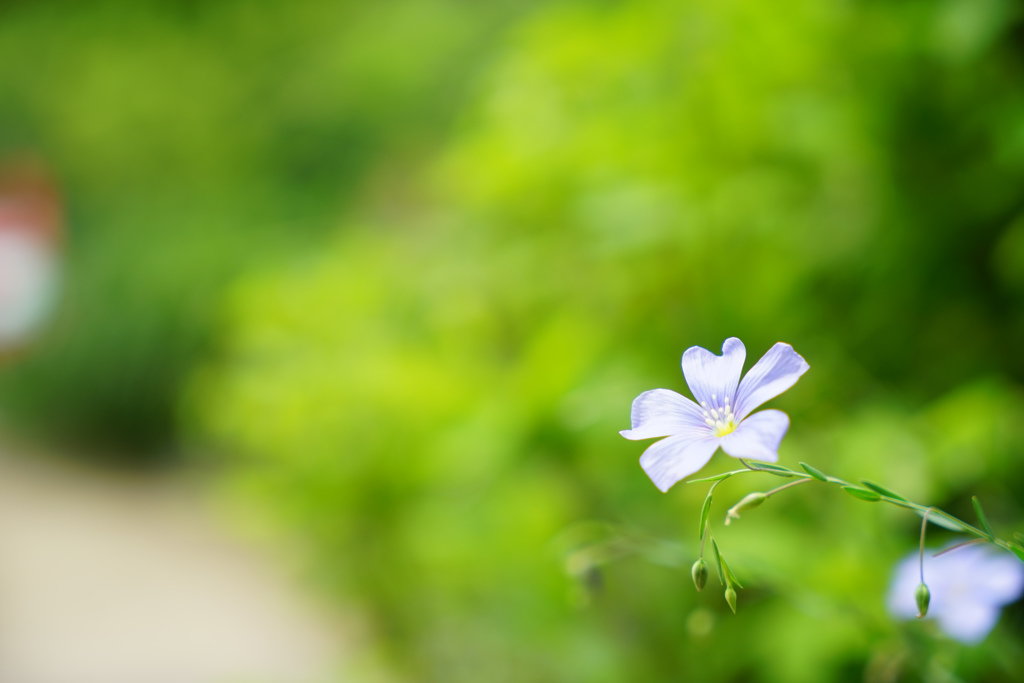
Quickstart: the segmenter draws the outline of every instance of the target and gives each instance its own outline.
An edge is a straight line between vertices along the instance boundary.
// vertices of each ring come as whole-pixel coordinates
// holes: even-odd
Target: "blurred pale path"
[[[296,683],[324,680],[338,659],[336,625],[313,609],[266,559],[216,528],[194,496],[173,483],[108,476],[48,462],[22,460],[0,446],[0,683],[215,683],[236,681]]]

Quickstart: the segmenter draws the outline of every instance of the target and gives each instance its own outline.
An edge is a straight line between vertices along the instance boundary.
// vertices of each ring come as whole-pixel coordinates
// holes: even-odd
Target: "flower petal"
[[[1017,559],[1008,555],[998,554],[985,547],[970,546],[937,557],[933,556],[937,549],[926,549],[924,559],[924,575],[931,592],[931,602],[928,617],[934,617],[947,635],[966,644],[975,644],[984,639],[997,623],[1002,605],[1017,600],[1024,589],[1024,570]],[[888,607],[895,616],[910,618],[916,615],[914,591],[920,580],[918,553],[915,549],[897,565],[888,596]]]
[[[697,428],[702,428],[710,433],[710,428],[706,425],[700,408],[692,401],[676,392],[665,389],[657,389],[643,392],[633,401],[631,411],[631,421],[632,429],[620,431],[621,436],[633,440],[669,436]]]
[[[740,422],[735,431],[722,438],[722,449],[731,456],[775,463],[778,459],[777,449],[789,426],[789,417],[779,410],[766,410],[757,413]]]
[[[992,631],[1000,617],[1001,608],[984,602],[962,601],[956,601],[955,608],[942,610],[935,615],[942,630],[949,636],[961,642],[969,645],[981,642]]]
[[[735,404],[736,392],[745,359],[745,347],[738,338],[734,337],[724,340],[721,357],[704,348],[695,346],[685,350],[682,359],[682,369],[688,385],[698,403],[707,403],[709,407],[720,407],[726,396]]]
[[[657,442],[649,447],[640,457],[640,465],[659,489],[664,492],[680,480],[697,471],[706,464],[718,447],[720,439],[712,435],[695,431],[690,433],[670,437]]]
[[[976,601],[996,606],[1000,606],[1014,602],[1019,599],[1024,591],[1024,565],[1016,558],[1009,554],[993,552],[989,547],[973,546],[950,553],[950,559],[960,555],[961,565],[957,569],[958,575],[972,576],[971,597]]]
[[[809,364],[786,343],[780,342],[772,347],[746,374],[739,386],[734,403],[734,409],[737,419],[741,420],[753,410],[768,400],[777,396],[792,386],[809,368]]]

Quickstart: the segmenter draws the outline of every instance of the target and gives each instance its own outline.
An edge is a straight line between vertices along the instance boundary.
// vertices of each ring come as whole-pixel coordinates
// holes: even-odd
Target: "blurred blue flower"
[[[772,462],[778,461],[777,449],[789,426],[789,416],[777,410],[765,410],[750,416],[752,410],[791,387],[810,366],[789,344],[777,343],[740,380],[746,352],[743,343],[736,337],[724,341],[721,357],[701,347],[691,347],[683,353],[682,368],[685,379],[697,403],[671,390],[657,389],[642,393],[633,401],[631,413],[632,429],[619,432],[626,438],[634,440],[669,436],[650,446],[640,458],[641,466],[659,489],[666,491],[678,481],[702,468],[719,446],[730,456]]]
[[[935,618],[943,632],[962,643],[974,644],[983,640],[997,623],[1002,607],[1017,600],[1024,590],[1024,564],[1019,559],[986,546],[968,546],[937,557],[931,557],[932,551],[926,551],[924,569],[925,582],[930,589],[931,599],[927,618]],[[889,610],[896,617],[909,619],[917,616],[914,592],[920,580],[918,551],[914,551],[896,566],[887,601]]]

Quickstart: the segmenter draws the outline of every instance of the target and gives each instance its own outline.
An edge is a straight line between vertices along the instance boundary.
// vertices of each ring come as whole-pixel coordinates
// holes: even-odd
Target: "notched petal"
[[[809,364],[788,344],[779,342],[772,347],[745,375],[736,392],[735,411],[737,418],[741,420],[758,406],[782,393],[794,385],[799,378],[809,369]]]
[[[684,352],[682,360],[682,369],[689,388],[698,402],[707,402],[710,407],[720,406],[726,397],[734,401],[745,357],[745,347],[738,338],[732,337],[724,341],[721,356],[716,355],[710,351],[701,347],[691,347]]]

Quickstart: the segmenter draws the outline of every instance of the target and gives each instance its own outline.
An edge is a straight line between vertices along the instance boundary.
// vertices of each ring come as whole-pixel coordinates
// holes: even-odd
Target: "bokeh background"
[[[636,464],[644,445],[622,440],[634,395],[658,386],[686,392],[678,361],[685,347],[742,337],[751,363],[779,339],[791,343],[812,365],[806,377],[772,404],[793,418],[780,461],[793,467],[801,459],[846,479],[868,478],[970,519],[973,494],[1003,534],[1022,529],[1024,492],[1024,12],[1010,0],[698,0],[297,2],[157,0],[79,3],[52,1],[0,3],[0,154],[44,165],[58,190],[66,227],[62,297],[47,328],[0,367],[2,432],[86,467],[155,473],[195,472],[240,525],[281,542],[323,608],[359,615],[349,662],[338,681],[1012,681],[1024,667],[1024,606],[1012,604],[983,645],[962,647],[925,622],[895,622],[884,609],[893,564],[916,546],[920,518],[814,486],[796,488],[726,529],[719,524],[728,504],[780,480],[737,477],[716,490],[715,535],[745,588],[734,617],[716,587],[697,595],[689,579],[703,484],[658,492]],[[734,464],[719,453],[707,474]]]

